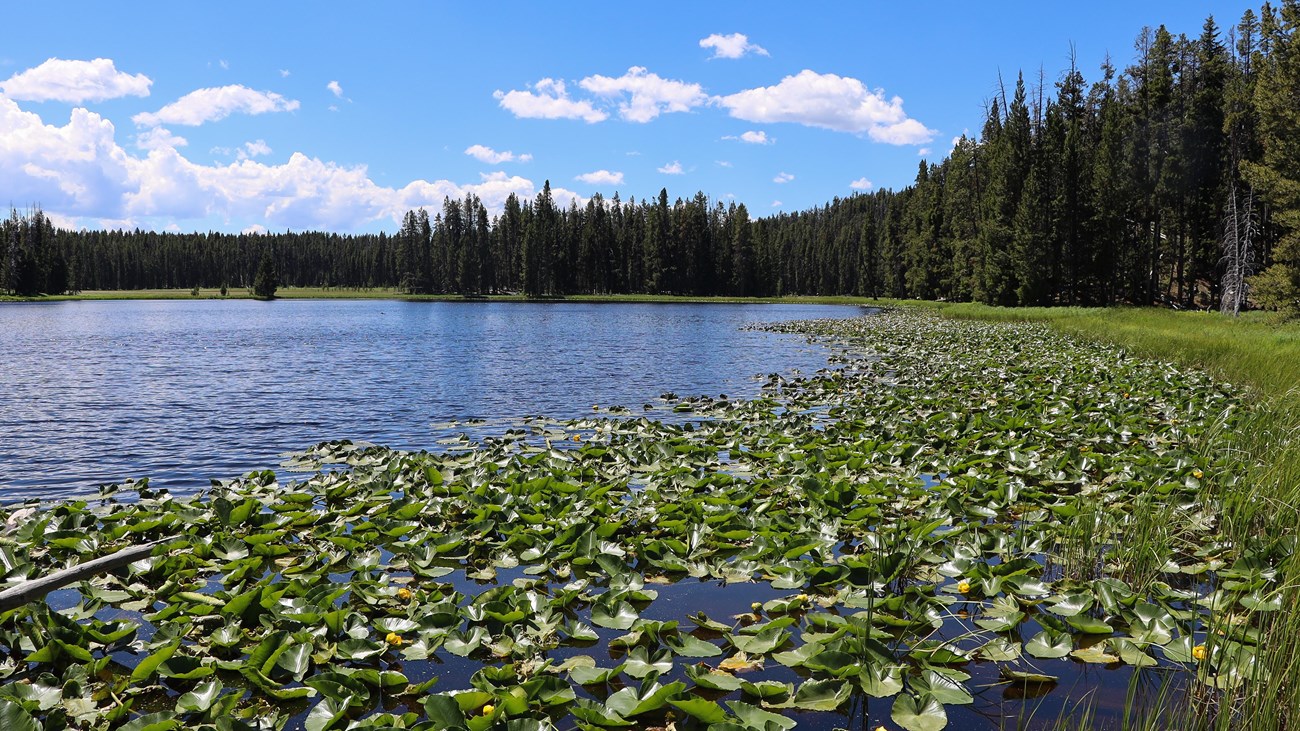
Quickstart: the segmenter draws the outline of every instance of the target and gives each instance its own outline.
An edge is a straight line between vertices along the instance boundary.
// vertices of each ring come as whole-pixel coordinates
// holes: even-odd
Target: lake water
[[[741,329],[745,324],[809,318],[859,316],[863,308],[807,305],[505,303],[420,303],[373,300],[19,302],[0,306],[0,501],[90,494],[97,484],[144,476],[178,492],[207,486],[209,480],[277,466],[285,454],[328,439],[352,439],[411,449],[431,448],[449,432],[437,423],[474,418],[513,420],[530,415],[570,418],[592,414],[591,405],[625,405],[637,413],[660,394],[754,396],[761,385],[753,376],[824,368],[826,352],[798,337]]]

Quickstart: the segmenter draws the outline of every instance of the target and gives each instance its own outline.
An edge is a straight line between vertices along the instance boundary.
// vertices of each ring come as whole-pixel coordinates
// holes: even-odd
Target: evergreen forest
[[[533,200],[511,196],[496,214],[474,196],[408,212],[396,234],[341,235],[322,231],[250,234],[59,230],[37,209],[9,214],[0,241],[0,289],[20,295],[86,290],[252,286],[262,259],[270,255],[281,286],[396,287],[410,294],[481,294],[519,292],[532,296],[635,293],[751,296],[830,295],[967,300],[1003,305],[1150,305],[1237,310],[1250,304],[1300,313],[1300,0],[1250,10],[1226,29],[1211,18],[1192,36],[1159,27],[1139,31],[1127,67],[1106,63],[1089,77],[1073,63],[1055,75],[1042,70],[997,80],[978,135],[961,136],[944,160],[920,163],[912,186],[843,197],[801,212],[753,218],[743,204],[717,201],[702,193],[673,199],[666,189],[649,199],[593,196],[584,203],[557,204],[547,183]]]

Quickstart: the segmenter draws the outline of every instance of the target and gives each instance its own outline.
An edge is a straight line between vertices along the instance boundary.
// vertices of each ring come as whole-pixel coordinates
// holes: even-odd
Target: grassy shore
[[[1226,445],[1241,452],[1254,467],[1245,475],[1220,475],[1211,481],[1224,507],[1223,531],[1245,554],[1250,548],[1268,545],[1281,547],[1290,558],[1262,570],[1276,570],[1281,580],[1281,611],[1261,613],[1252,619],[1258,630],[1259,651],[1254,681],[1235,689],[1199,695],[1184,719],[1136,719],[1131,728],[1167,728],[1172,720],[1175,726],[1193,728],[1282,730],[1296,728],[1300,721],[1300,615],[1300,475],[1300,324],[1279,322],[1262,312],[1235,319],[1212,313],[1142,309],[1038,308],[1008,309],[969,304],[933,305],[947,317],[986,320],[1042,321],[1064,332],[1091,340],[1112,343],[1141,356],[1153,357],[1204,370],[1253,391],[1256,409],[1213,437],[1219,447]],[[1224,626],[1242,621],[1243,617],[1224,614]]]
[[[469,297],[456,294],[442,295],[406,295],[393,288],[281,287],[277,292],[276,299],[375,299],[409,301],[472,302],[565,302],[606,303],[765,304],[821,304],[879,306],[899,304],[898,300],[843,296],[798,296],[753,298],[747,297],[660,295],[640,294],[576,295],[550,298],[531,298],[518,294],[505,294]],[[77,294],[23,298],[0,296],[0,301],[40,301],[148,300],[255,299],[246,289],[230,289],[224,297],[217,288],[201,288],[196,291],[187,289],[95,290],[82,291]]]

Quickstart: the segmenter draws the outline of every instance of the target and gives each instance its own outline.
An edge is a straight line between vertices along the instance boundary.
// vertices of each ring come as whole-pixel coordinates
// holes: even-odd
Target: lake
[[[204,488],[210,480],[278,466],[284,454],[329,439],[368,441],[406,449],[435,449],[438,439],[465,428],[439,426],[452,420],[489,419],[483,429],[499,429],[530,414],[566,419],[592,414],[592,406],[623,405],[638,413],[661,394],[753,397],[762,385],[757,376],[824,368],[828,351],[800,337],[743,329],[746,324],[821,317],[855,317],[866,311],[859,307],[810,305],[507,303],[406,302],[383,300],[102,301],[3,304],[0,312],[0,501],[92,494],[96,485],[140,476],[178,492]]]

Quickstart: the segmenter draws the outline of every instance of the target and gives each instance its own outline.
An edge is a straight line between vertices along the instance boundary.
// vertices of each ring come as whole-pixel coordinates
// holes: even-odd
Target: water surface
[[[858,307],[802,305],[510,303],[423,303],[379,300],[171,301],[20,303],[0,305],[0,501],[88,494],[98,484],[145,476],[178,492],[204,487],[209,480],[277,466],[282,455],[330,438],[368,441],[408,449],[432,449],[448,431],[437,424],[474,418],[510,421],[534,414],[569,419],[591,413],[592,405],[624,405],[637,411],[661,394],[753,396],[760,386],[752,376],[824,368],[827,352],[799,337],[742,329],[746,324],[818,317],[851,317],[862,313]]]

